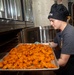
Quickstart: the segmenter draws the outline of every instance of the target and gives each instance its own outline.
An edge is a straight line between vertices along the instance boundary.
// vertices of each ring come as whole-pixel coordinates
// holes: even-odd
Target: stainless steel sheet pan
[[[0,67],[0,71],[37,71],[50,70],[58,70],[59,69],[59,65],[58,65],[56,57],[55,58],[52,62],[54,64],[58,67],[54,68],[45,68],[33,69],[1,69]],[[3,58],[7,56],[9,53],[5,53],[7,54],[1,59],[0,60],[1,61],[3,61]],[[24,43],[22,43],[16,46],[17,47],[22,44]],[[28,42],[28,44],[29,44],[29,43]],[[31,46],[31,43],[30,44]],[[54,51],[53,52],[54,54]],[[55,54],[54,55],[55,57]]]

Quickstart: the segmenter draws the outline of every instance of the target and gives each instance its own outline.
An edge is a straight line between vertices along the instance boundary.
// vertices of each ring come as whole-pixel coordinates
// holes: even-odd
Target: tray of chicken
[[[10,50],[1,60],[0,58],[0,71],[26,71],[41,70],[55,70],[59,69],[59,64],[58,66],[57,60],[54,53],[53,49],[48,45],[40,44],[25,43],[20,43],[22,44],[19,44],[15,47]]]

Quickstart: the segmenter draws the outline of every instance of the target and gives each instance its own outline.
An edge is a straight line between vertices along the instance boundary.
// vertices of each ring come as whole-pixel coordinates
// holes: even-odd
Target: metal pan
[[[54,68],[47,68],[35,69],[1,69],[0,67],[0,71],[39,71],[43,70],[41,71],[46,70],[55,70],[59,69],[59,65],[58,65],[56,57],[55,58],[52,62],[53,63],[58,67]],[[7,56],[9,53],[5,55],[0,61],[3,61],[3,58]],[[22,44],[24,43],[22,43],[16,46],[17,47]],[[31,45],[30,43],[29,45]],[[54,55],[55,57],[55,54]]]

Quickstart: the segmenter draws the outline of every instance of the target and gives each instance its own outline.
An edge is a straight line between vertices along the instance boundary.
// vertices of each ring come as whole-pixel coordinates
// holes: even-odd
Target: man
[[[55,30],[59,29],[60,31],[61,32],[57,33],[56,38],[55,37],[54,42],[50,42],[50,46],[52,47],[56,47],[57,46],[61,47],[60,55],[58,59],[58,63],[60,67],[60,69],[56,71],[56,75],[74,75],[73,73],[74,69],[74,27],[72,25],[68,24],[67,19],[68,19],[69,13],[66,7],[62,4],[53,4],[51,8],[51,10],[48,17],[49,20],[51,25],[52,25]]]

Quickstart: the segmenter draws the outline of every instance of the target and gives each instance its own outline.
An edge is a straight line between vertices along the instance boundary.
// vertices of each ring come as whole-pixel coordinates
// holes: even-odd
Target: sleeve
[[[67,33],[64,37],[62,47],[61,53],[66,54],[74,54],[74,35],[72,34],[67,35]]]
[[[57,36],[54,38],[54,43],[58,43]]]
[[[59,33],[57,33],[55,38],[54,39],[54,43],[58,43],[59,44],[61,38],[61,34]]]

